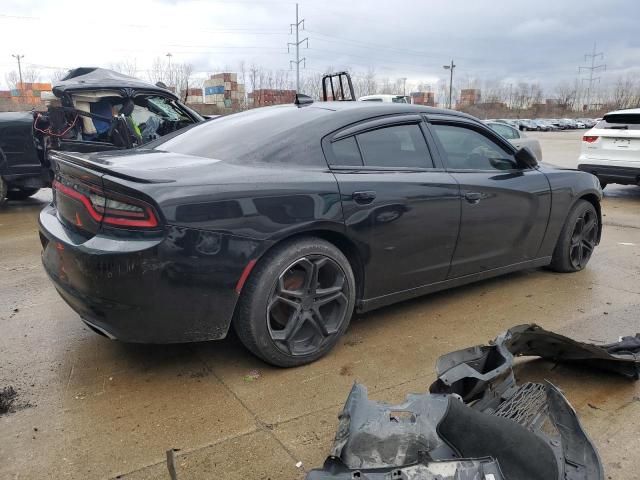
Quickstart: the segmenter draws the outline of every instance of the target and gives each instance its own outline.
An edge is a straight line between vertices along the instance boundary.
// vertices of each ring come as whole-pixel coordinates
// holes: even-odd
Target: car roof
[[[355,101],[331,101],[325,102],[320,101],[298,107],[293,104],[264,107],[262,108],[280,108],[288,106],[292,108],[318,108],[338,112],[360,113],[364,116],[377,116],[410,113],[418,114],[455,116],[472,120],[479,121],[477,118],[463,112],[420,105],[404,103],[365,102]]]
[[[624,114],[640,114],[640,108],[633,108],[631,109],[625,109],[613,111],[606,113],[605,116],[609,115]]]
[[[177,100],[178,98],[175,94],[165,89],[139,79],[122,74],[108,69],[91,67],[80,67],[68,71],[67,75],[53,85],[52,91],[57,97],[61,97],[65,92],[72,92],[92,90],[131,89],[137,91],[141,91],[161,94]]]

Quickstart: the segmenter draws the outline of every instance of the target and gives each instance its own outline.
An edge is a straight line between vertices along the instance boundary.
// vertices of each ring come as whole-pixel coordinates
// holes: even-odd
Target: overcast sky
[[[586,66],[584,54],[590,52],[597,41],[597,50],[604,52],[607,70],[602,76],[605,82],[622,75],[640,75],[640,0],[494,0],[490,1],[456,0],[329,0],[321,1],[301,0],[300,9],[306,28],[301,37],[309,37],[309,49],[302,50],[308,72],[324,71],[328,65],[337,68],[348,66],[363,71],[373,66],[379,77],[408,77],[410,83],[433,83],[447,75],[442,66],[454,58],[458,78],[498,79],[507,82],[539,82],[548,88],[561,81],[573,82],[578,76],[578,66]],[[6,88],[5,74],[17,67],[11,54],[22,53],[24,65],[40,68],[44,81],[56,69],[84,66],[105,66],[123,60],[136,61],[139,76],[144,79],[153,59],[171,53],[173,62],[191,62],[200,75],[235,68],[241,60],[271,69],[288,69],[292,54],[287,53],[287,42],[294,41],[288,26],[295,20],[295,3],[290,1],[248,0],[228,1],[136,0],[83,1],[69,0],[3,0],[0,6],[0,83]]]

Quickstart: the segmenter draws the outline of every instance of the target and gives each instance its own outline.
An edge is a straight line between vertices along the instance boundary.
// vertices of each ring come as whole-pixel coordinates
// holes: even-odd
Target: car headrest
[[[124,102],[119,112],[119,114],[121,114],[125,116],[130,116],[132,113],[134,109],[135,105],[132,99],[128,98]]]

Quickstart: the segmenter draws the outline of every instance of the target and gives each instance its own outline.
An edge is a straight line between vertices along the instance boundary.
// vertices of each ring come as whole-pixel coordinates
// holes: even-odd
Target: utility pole
[[[593,50],[591,54],[585,54],[585,62],[587,59],[591,59],[591,66],[589,67],[579,66],[579,73],[585,70],[589,71],[589,78],[584,78],[580,80],[584,81],[588,81],[588,84],[586,98],[586,109],[589,110],[590,106],[591,94],[594,82],[599,82],[601,77],[594,77],[594,72],[595,72],[601,69],[606,71],[606,64],[602,64],[598,65],[595,64],[596,58],[603,59],[604,55],[601,51],[598,54],[596,47],[596,43],[594,42]]]
[[[12,54],[12,57],[16,58],[18,64],[19,76],[20,86],[20,90],[23,90],[24,87],[21,69],[21,59],[24,58],[24,55],[16,54]]]
[[[407,78],[405,77],[401,77],[400,80],[402,80],[403,84],[403,96],[406,96],[406,82]]]
[[[448,104],[448,108],[451,109],[452,107],[452,88],[453,76],[453,72],[456,67],[453,60],[452,59],[450,65],[444,65],[443,68],[450,71],[449,95]]]
[[[300,63],[302,62],[306,68],[306,58],[300,58],[299,53],[299,48],[301,44],[306,42],[306,46],[308,49],[308,37],[301,40],[299,38],[299,32],[301,24],[304,31],[304,19],[299,19],[299,7],[297,2],[296,5],[296,24],[290,24],[290,34],[293,33],[293,29],[295,26],[295,43],[291,43],[291,42],[287,44],[288,52],[290,52],[290,47],[295,45],[296,53],[296,60],[290,60],[290,67],[294,62],[296,66],[296,93],[300,93]]]
[[[169,81],[169,87],[172,87],[172,81],[171,62],[172,55],[170,52],[166,54],[166,56],[168,59],[168,72],[169,78],[168,83]]]

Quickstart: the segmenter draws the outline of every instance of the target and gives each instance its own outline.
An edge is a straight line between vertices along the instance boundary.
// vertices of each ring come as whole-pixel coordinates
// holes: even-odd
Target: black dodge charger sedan
[[[601,237],[600,188],[597,178],[588,173],[539,165],[527,149],[518,150],[475,118],[456,112],[412,105],[357,102],[331,102],[266,107],[215,119],[166,136],[137,149],[87,154],[51,152],[55,173],[53,202],[39,217],[44,266],[60,294],[93,330],[126,342],[165,343],[222,339],[232,326],[245,346],[264,361],[281,366],[294,366],[313,361],[331,349],[347,328],[354,309],[362,312],[435,291],[526,268],[548,266],[561,273],[584,269]]]

